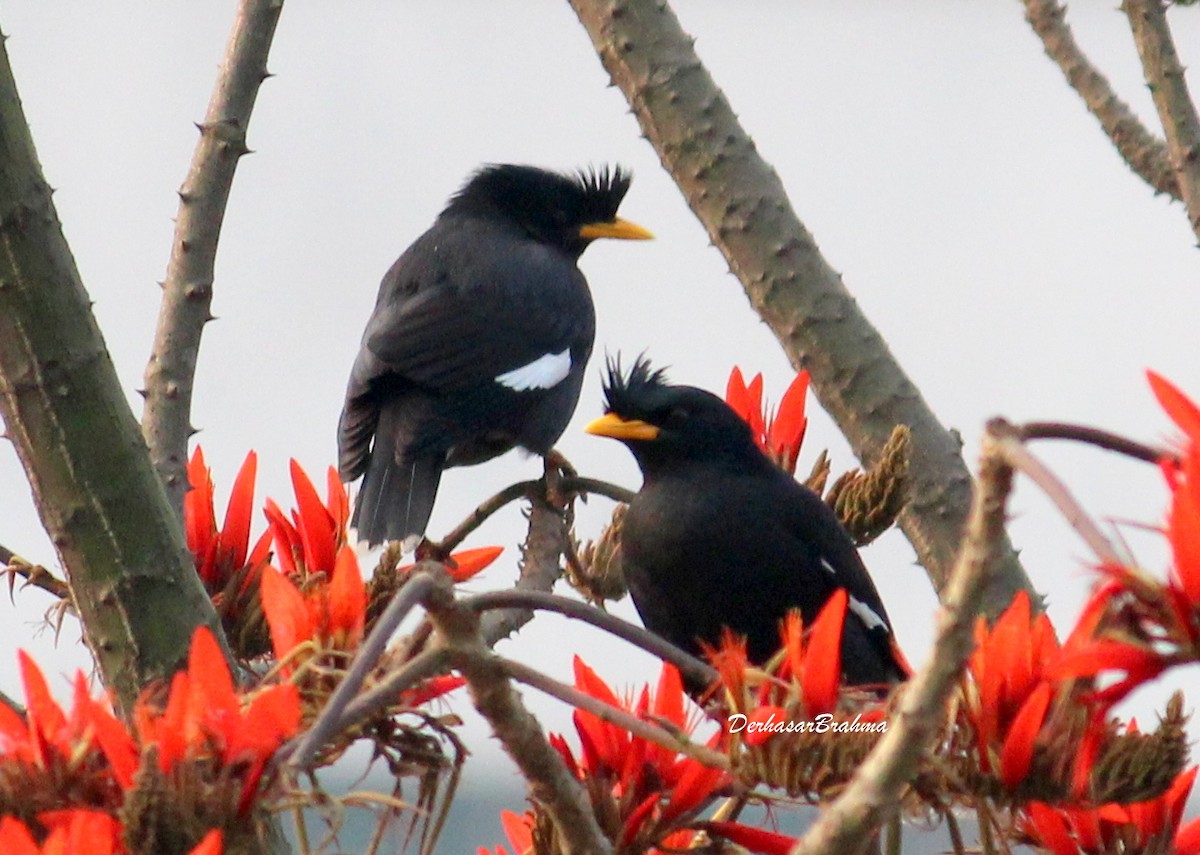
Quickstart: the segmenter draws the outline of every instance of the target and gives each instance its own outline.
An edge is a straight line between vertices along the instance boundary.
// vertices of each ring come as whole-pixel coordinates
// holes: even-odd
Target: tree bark
[[[777,174],[760,156],[723,95],[709,75],[665,0],[570,0],[614,83],[625,94],[648,140],[745,289],[749,301],[777,337],[795,367],[809,369],[817,399],[838,424],[864,466],[874,463],[896,424],[912,429],[911,498],[899,520],[939,593],[944,590],[955,561],[971,501],[972,480],[961,455],[960,440],[940,424],[828,262],[794,212]],[[994,616],[1004,609],[1018,589],[1033,590],[1006,536],[1002,539],[1000,567],[983,599],[985,611]]]
[[[169,675],[184,659],[193,629],[203,623],[220,633],[218,620],[195,572],[181,526],[152,467],[136,421],[126,401],[53,205],[50,188],[42,175],[5,48],[0,45],[0,412],[31,484],[41,520],[67,573],[86,638],[107,685],[127,710],[148,681]]]
[[[284,0],[242,0],[224,58],[187,176],[179,192],[180,203],[152,353],[145,372],[143,431],[154,464],[165,485],[176,514],[182,515],[183,498],[189,487],[186,476],[187,442],[193,431],[190,419],[194,378],[203,326],[212,319],[211,306],[217,244],[238,161],[249,152],[246,142],[247,127],[261,83],[268,75],[266,61]]]

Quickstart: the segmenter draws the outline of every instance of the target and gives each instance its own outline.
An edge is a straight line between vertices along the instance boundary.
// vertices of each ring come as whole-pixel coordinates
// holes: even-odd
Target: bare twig
[[[1156,464],[1165,459],[1177,459],[1175,452],[1165,448],[1148,445],[1104,430],[1085,426],[1053,422],[1027,422],[1016,427],[1021,439],[1025,441],[1033,440],[1056,439],[1075,441],[1091,445],[1149,463]]]
[[[989,433],[992,437],[994,450],[1011,467],[1020,471],[1036,483],[1051,500],[1092,551],[1101,565],[1121,565],[1125,563],[1117,551],[1074,498],[1065,485],[1043,464],[1023,446],[1020,440],[1021,430],[1000,419],[994,419],[989,424]]]
[[[569,476],[561,478],[560,488],[567,493],[593,494],[602,495],[617,502],[626,503],[630,502],[635,494],[635,492],[611,483],[597,479],[579,476]]]
[[[531,502],[527,538],[523,544],[519,578],[514,587],[518,590],[550,591],[562,574],[560,560],[567,549],[568,541],[567,525],[562,509],[549,505],[548,500],[539,498]],[[483,635],[490,647],[500,640],[509,636],[533,617],[532,610],[515,608],[489,612],[481,621]]]
[[[1147,82],[1165,134],[1170,163],[1175,175],[1193,232],[1200,238],[1200,117],[1189,92],[1184,69],[1176,51],[1166,15],[1166,4],[1161,0],[1125,0],[1121,7],[1128,18]]]
[[[187,441],[193,431],[190,416],[194,376],[203,325],[212,319],[211,304],[217,243],[237,164],[247,152],[246,131],[260,86],[269,75],[265,64],[284,0],[241,0],[224,60],[205,117],[189,171],[180,190],[180,202],[153,350],[145,372],[145,405],[142,427],[152,460],[178,516],[182,514],[183,497],[188,488],[186,473]]]
[[[957,438],[939,422],[848,291],[841,276],[822,255],[814,239],[797,216],[776,172],[766,163],[702,63],[666,0],[569,0],[613,82],[623,92],[646,137],[742,285],[752,305],[780,341],[794,367],[808,369],[821,405],[835,420],[865,467],[876,463],[896,424],[907,425],[912,432],[911,497],[899,522],[938,590],[947,585],[970,505],[972,484]],[[1010,601],[1015,590],[1033,590],[1005,536],[1002,566],[985,598],[985,611],[997,615]]]
[[[1114,93],[1108,80],[1094,67],[1075,41],[1066,19],[1066,8],[1055,0],[1023,0],[1028,23],[1041,40],[1046,54],[1058,65],[1070,85],[1080,96],[1131,170],[1158,192],[1180,199],[1179,185],[1169,160],[1166,143],[1147,129],[1128,106]]]
[[[451,654],[452,664],[466,679],[475,705],[529,783],[532,797],[545,807],[567,852],[573,855],[610,855],[612,846],[601,830],[583,789],[567,769],[558,753],[548,742],[536,718],[528,712],[509,680],[502,660],[491,651],[482,634],[477,614],[455,602],[449,579],[443,572],[438,574],[438,584],[428,602],[429,613]]]
[[[520,481],[506,487],[482,503],[440,541],[428,545],[428,552],[433,555],[447,556],[463,542],[466,538],[495,513],[511,502],[524,497],[530,497],[536,494],[540,486],[539,481]]]
[[[423,567],[419,564],[412,572],[408,581],[399,591],[380,616],[371,632],[359,647],[349,669],[304,737],[291,756],[289,763],[293,769],[305,769],[328,739],[341,730],[345,710],[354,698],[369,673],[377,664],[394,632],[406,615],[418,604],[423,603],[435,586],[435,578],[427,573],[417,572]],[[441,569],[440,565],[429,561],[425,566]]]
[[[502,667],[510,677],[535,688],[572,706],[589,712],[606,721],[669,750],[685,754],[708,766],[727,770],[732,767],[728,756],[663,729],[622,709],[610,705],[573,687],[553,679],[530,667],[512,660],[501,658]]]
[[[345,708],[332,732],[338,733],[367,720],[395,704],[403,691],[433,677],[444,674],[450,670],[448,652],[443,648],[438,647],[421,652],[390,673],[370,689],[351,701]]]
[[[24,578],[26,584],[36,587],[62,600],[69,600],[70,596],[69,588],[66,582],[56,577],[44,566],[28,562],[0,544],[0,572],[8,573],[9,579],[10,599],[12,596],[16,577]]]
[[[711,684],[717,677],[717,671],[701,660],[676,647],[655,634],[587,604],[571,599],[539,591],[521,590],[506,590],[483,593],[463,600],[462,606],[478,611],[500,608],[538,609],[552,611],[586,622],[641,648],[678,668],[685,679],[700,684]]]
[[[914,777],[921,759],[930,749],[944,726],[946,702],[973,647],[973,627],[991,576],[998,571],[1002,558],[1006,500],[1012,485],[1013,472],[996,446],[1005,435],[998,425],[991,424],[985,437],[979,482],[959,556],[938,616],[938,634],[931,659],[906,685],[888,729],[841,795],[834,801],[792,850],[791,855],[863,852],[881,823],[894,814],[905,787]]]

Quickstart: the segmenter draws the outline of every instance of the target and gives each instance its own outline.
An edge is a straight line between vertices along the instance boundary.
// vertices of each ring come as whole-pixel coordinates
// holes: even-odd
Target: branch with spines
[[[250,151],[246,144],[246,132],[261,83],[269,76],[266,61],[284,0],[241,0],[222,66],[203,122],[197,125],[201,134],[187,175],[179,192],[179,205],[153,347],[144,377],[142,431],[155,467],[166,488],[177,515],[182,516],[183,497],[188,488],[186,469],[188,438],[195,432],[191,425],[191,406],[195,371],[203,326],[213,319],[211,308],[217,245],[238,161]]]

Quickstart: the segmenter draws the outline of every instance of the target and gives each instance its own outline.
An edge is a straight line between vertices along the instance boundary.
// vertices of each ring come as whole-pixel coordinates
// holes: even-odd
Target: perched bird
[[[401,255],[384,276],[351,373],[339,425],[339,473],[345,482],[365,474],[351,523],[371,546],[387,540],[405,540],[411,549],[424,533],[444,468],[481,463],[517,446],[545,456],[564,430],[575,408],[596,328],[591,293],[576,261],[594,238],[647,239],[651,233],[615,216],[631,180],[619,167],[570,176],[523,165],[488,165],[476,172],[449,202],[434,224]]]
[[[747,637],[748,658],[761,665],[780,647],[779,624],[789,609],[798,608],[808,626],[838,587],[847,589],[849,605],[842,642],[842,672],[848,684],[885,684],[906,678],[907,667],[893,645],[890,622],[878,594],[852,542],[831,509],[813,491],[795,481],[759,450],[746,423],[717,396],[693,387],[671,385],[641,357],[626,375],[610,360],[605,388],[607,414],[586,426],[589,433],[621,440],[633,453],[645,480],[626,511],[621,536],[622,566],[631,595],[646,628],[694,655],[701,652],[700,641],[716,647],[724,626]]]

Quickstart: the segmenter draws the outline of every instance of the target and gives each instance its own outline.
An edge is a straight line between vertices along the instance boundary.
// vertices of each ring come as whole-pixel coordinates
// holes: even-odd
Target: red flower
[[[501,812],[501,822],[509,842],[513,849],[513,855],[531,855],[535,852],[532,837],[534,818],[529,812],[521,815],[506,810]],[[507,850],[502,846],[497,846],[494,855],[507,855]],[[478,855],[493,855],[485,846],[478,849]]]
[[[347,652],[354,650],[361,640],[364,626],[367,597],[355,553],[351,547],[343,546],[339,551],[329,579],[314,579],[303,593],[288,577],[271,567],[264,571],[260,591],[263,610],[269,625],[273,648],[277,659],[284,660],[301,644],[312,641],[319,649],[332,649]]]
[[[78,672],[75,677],[73,706],[69,717],[52,698],[44,678],[36,664],[24,651],[19,651],[19,657],[26,700],[26,714],[23,721],[8,705],[0,703],[0,765],[11,763],[23,764],[43,770],[61,767],[71,770],[95,766],[106,769],[108,776],[122,788],[128,788],[138,764],[138,751],[127,731],[106,704],[90,698],[84,673]],[[85,764],[84,760],[91,752],[99,755],[98,762]]]
[[[346,528],[349,515],[349,504],[345,489],[332,466],[327,471],[326,501],[322,503],[311,480],[294,459],[290,463],[290,472],[298,509],[292,512],[290,521],[275,502],[268,499],[265,505],[265,511],[275,542],[277,558],[284,572],[290,575],[301,573],[308,575],[319,573],[332,574],[338,551],[348,543]]]
[[[38,820],[48,831],[45,839],[40,846],[26,825],[11,816],[0,817],[0,851],[8,855],[119,855],[125,851],[122,845],[122,829],[118,820],[103,812],[80,809],[69,809],[38,814]],[[196,847],[189,851],[189,855],[222,855],[222,832],[215,829],[209,832]]]
[[[1131,804],[1107,804],[1092,808],[1057,808],[1038,802],[1030,803],[1025,810],[1023,830],[1032,843],[1057,855],[1104,855],[1111,852],[1172,852],[1178,855],[1196,855],[1200,850],[1200,820],[1180,829],[1182,814],[1198,770],[1195,766],[1181,774],[1163,795],[1153,800]]]
[[[787,855],[797,843],[797,838],[747,826],[736,822],[712,821],[703,824],[703,828],[713,834],[726,839],[752,852],[764,855]]]
[[[622,825],[617,848],[662,845],[665,837],[675,830],[674,824],[707,803],[731,779],[728,773],[634,735],[580,708],[573,716],[583,755],[577,759],[560,735],[551,735],[551,740],[571,771],[581,780],[590,780],[610,793]],[[646,719],[663,723],[689,735],[695,726],[697,709],[689,716],[679,671],[666,663],[654,694],[645,686],[635,699],[621,700],[579,657],[575,658],[576,687],[593,697]],[[714,746],[721,736],[718,732],[709,743]]]
[[[283,684],[261,689],[245,701],[235,689],[227,664],[214,636],[206,627],[199,627],[193,637],[187,669],[176,673],[172,680],[165,708],[160,711],[152,709],[144,699],[136,705],[134,717],[141,744],[156,745],[159,769],[166,774],[178,763],[196,758],[215,758],[223,765],[246,764],[242,803],[243,810],[248,807],[264,768],[275,750],[299,729],[301,714],[299,693],[293,684]]]
[[[192,489],[184,496],[184,526],[189,550],[193,553],[197,572],[210,594],[221,592],[233,574],[247,566],[254,567],[266,560],[270,544],[269,534],[265,531],[251,550],[249,543],[257,455],[253,451],[249,452],[234,482],[222,527],[217,529],[213,497],[213,482],[201,449],[198,445],[188,465],[188,478]]]
[[[790,473],[794,473],[799,452],[807,426],[807,418],[805,412],[809,375],[805,369],[799,372],[784,395],[777,412],[773,414],[764,408],[762,399],[763,381],[761,373],[756,375],[747,387],[739,368],[733,367],[727,386],[726,402],[750,426],[759,447],[781,467]]]
[[[981,764],[984,770],[998,774],[1005,787],[1014,787],[1026,777],[1031,765],[1037,737],[1045,720],[1056,688],[1049,679],[1047,671],[1059,656],[1060,650],[1053,628],[1044,612],[1033,618],[1029,596],[1022,590],[991,629],[981,616],[976,626],[976,649],[969,660],[969,671],[974,691],[968,693],[965,710],[975,732]]]

